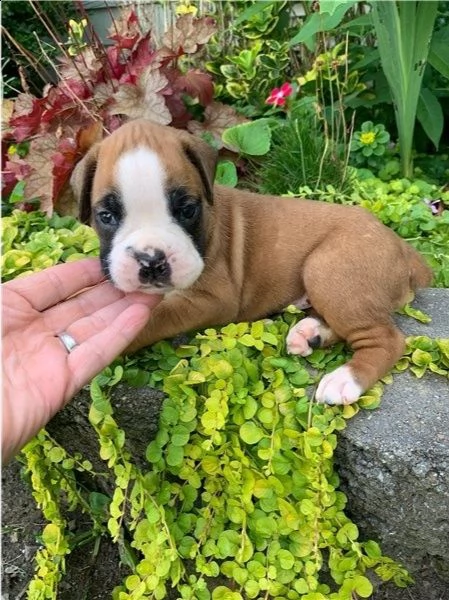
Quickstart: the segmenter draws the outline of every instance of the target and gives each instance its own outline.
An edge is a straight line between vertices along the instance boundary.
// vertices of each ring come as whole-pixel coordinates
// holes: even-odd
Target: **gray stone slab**
[[[360,528],[363,537],[381,541],[384,552],[402,562],[414,576],[416,583],[412,588],[403,590],[388,586],[379,588],[374,597],[378,600],[449,600],[449,381],[446,377],[429,373],[419,380],[408,371],[394,376],[394,382],[386,387],[380,408],[374,411],[362,411],[348,423],[347,429],[342,432],[336,455],[337,466],[342,480],[342,488],[348,495],[351,515]],[[426,335],[430,337],[449,338],[449,289],[428,289],[420,292],[413,305],[432,317],[432,323],[422,324],[408,317],[397,316],[398,324],[407,335]]]
[[[449,289],[443,288],[430,288],[418,292],[412,306],[419,309],[432,318],[430,323],[425,324],[407,316],[399,315],[395,315],[395,320],[402,331],[408,335],[424,335],[430,337],[449,338]]]

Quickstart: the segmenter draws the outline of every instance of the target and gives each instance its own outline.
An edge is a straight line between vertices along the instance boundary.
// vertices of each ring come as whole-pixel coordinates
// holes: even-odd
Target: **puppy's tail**
[[[406,253],[406,257],[409,268],[410,284],[410,288],[414,291],[419,288],[427,287],[431,284],[433,276],[432,271],[423,258],[413,247],[406,243],[405,242]]]

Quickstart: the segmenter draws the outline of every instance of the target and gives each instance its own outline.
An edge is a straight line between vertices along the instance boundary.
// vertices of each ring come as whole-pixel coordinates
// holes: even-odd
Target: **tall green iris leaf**
[[[393,100],[398,131],[403,175],[408,178],[413,174],[412,145],[414,128],[423,75],[428,56],[438,5],[437,1],[426,1],[400,2],[379,0],[371,3],[373,20],[375,27],[382,66],[390,87]]]

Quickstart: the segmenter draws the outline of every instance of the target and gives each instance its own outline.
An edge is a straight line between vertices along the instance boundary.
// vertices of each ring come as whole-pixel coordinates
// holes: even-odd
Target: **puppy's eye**
[[[107,192],[99,201],[96,205],[95,212],[95,219],[98,226],[102,226],[107,230],[115,230],[121,223],[124,217],[124,208],[118,192],[114,191],[110,192]]]
[[[198,204],[196,203],[187,203],[180,207],[179,210],[180,217],[185,220],[191,220],[195,218],[198,214],[200,209]]]
[[[105,225],[110,226],[114,226],[118,224],[118,218],[111,212],[106,210],[102,210],[97,215],[100,222]]]

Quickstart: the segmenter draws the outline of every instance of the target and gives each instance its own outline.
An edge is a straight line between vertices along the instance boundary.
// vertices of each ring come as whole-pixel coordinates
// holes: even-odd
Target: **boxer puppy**
[[[430,270],[416,251],[364,209],[301,199],[265,196],[213,184],[217,153],[204,142],[183,131],[137,119],[124,125],[100,143],[93,146],[75,169],[71,182],[80,203],[81,219],[95,226],[101,242],[100,258],[105,273],[120,290],[164,294],[164,300],[154,309],[149,323],[132,345],[132,351],[186,331],[235,322],[255,320],[276,312],[293,303],[302,308],[312,307],[313,315],[302,319],[290,330],[286,342],[289,353],[307,356],[317,347],[323,347],[342,339],[352,346],[354,354],[348,362],[322,378],[316,393],[317,401],[333,404],[351,403],[389,371],[404,351],[404,337],[392,322],[391,313],[406,303],[415,288],[428,285],[432,279]]]

